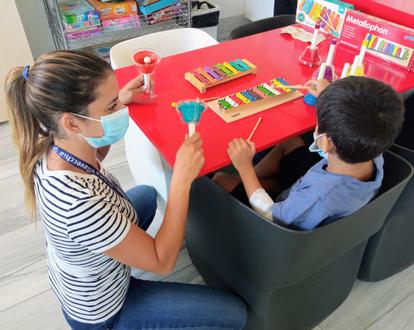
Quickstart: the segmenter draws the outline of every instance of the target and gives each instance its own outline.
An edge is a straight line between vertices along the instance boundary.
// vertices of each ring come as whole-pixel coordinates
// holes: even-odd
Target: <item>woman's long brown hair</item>
[[[101,82],[106,78],[111,69],[110,65],[102,59],[94,55],[78,51],[56,51],[41,55],[27,71],[26,77],[23,76],[23,66],[12,69],[6,77],[5,89],[9,112],[9,118],[12,130],[12,137],[17,148],[19,159],[19,170],[25,184],[25,203],[33,218],[36,208],[36,201],[34,189],[34,171],[36,164],[49,148],[55,136],[62,137],[62,133],[59,129],[58,122],[61,115],[66,112],[88,115],[88,105],[96,99],[96,90]]]

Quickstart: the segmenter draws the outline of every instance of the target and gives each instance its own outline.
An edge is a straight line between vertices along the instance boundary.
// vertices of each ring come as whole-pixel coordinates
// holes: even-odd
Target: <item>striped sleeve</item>
[[[68,213],[67,222],[67,233],[72,240],[85,247],[95,253],[101,253],[112,248],[121,242],[128,233],[131,226],[131,223],[118,205],[110,202],[103,197],[99,196],[93,196],[87,199],[80,199],[74,203]]]

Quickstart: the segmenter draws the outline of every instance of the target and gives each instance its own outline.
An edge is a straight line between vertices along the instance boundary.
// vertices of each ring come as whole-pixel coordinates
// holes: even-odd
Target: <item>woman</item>
[[[183,242],[191,183],[197,176],[204,163],[201,138],[198,134],[186,139],[177,151],[164,220],[154,239],[145,232],[154,217],[156,206],[156,191],[149,186],[138,186],[124,193],[116,179],[103,169],[100,163],[107,153],[110,145],[122,139],[128,127],[128,111],[124,105],[130,103],[143,89],[141,76],[132,80],[119,92],[116,78],[110,66],[103,60],[87,53],[70,51],[57,51],[40,56],[32,67],[14,68],[6,78],[6,95],[8,100],[13,137],[18,148],[20,172],[25,183],[25,200],[32,212],[39,211],[45,229],[50,283],[61,305],[65,318],[73,329],[180,329],[241,329],[245,322],[245,306],[239,299],[223,291],[202,286],[145,281],[130,277],[130,267],[165,274],[172,270]]]

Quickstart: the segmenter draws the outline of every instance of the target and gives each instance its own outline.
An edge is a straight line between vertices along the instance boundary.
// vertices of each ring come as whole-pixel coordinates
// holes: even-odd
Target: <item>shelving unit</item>
[[[100,27],[100,31],[84,37],[73,39],[67,38],[59,12],[58,4],[59,0],[43,0],[45,6],[46,12],[53,37],[57,49],[81,49],[89,47],[95,47],[103,45],[115,44],[120,41],[159,31],[191,26],[191,0],[181,0],[179,10],[175,14],[170,17],[166,17],[165,21],[153,24],[148,24],[144,15],[138,15],[140,24],[114,31],[109,31]]]

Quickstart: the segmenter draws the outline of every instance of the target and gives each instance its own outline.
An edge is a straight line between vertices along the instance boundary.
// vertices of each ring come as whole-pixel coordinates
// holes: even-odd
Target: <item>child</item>
[[[379,190],[383,177],[383,159],[382,154],[393,142],[400,131],[404,117],[404,108],[400,96],[389,86],[375,80],[363,77],[349,77],[330,84],[326,81],[309,81],[308,85],[318,99],[316,108],[317,114],[317,124],[314,134],[314,141],[309,148],[310,152],[319,154],[322,158],[315,158],[316,154],[310,154],[304,144],[302,138],[298,137],[276,146],[255,168],[252,164],[252,159],[255,153],[255,145],[242,139],[235,139],[229,143],[228,153],[233,164],[240,174],[240,178],[222,174],[217,175],[214,180],[226,190],[243,201],[243,186],[249,202],[256,211],[268,219],[300,230],[312,230],[323,222],[327,223],[353,213],[369,202]],[[269,194],[276,198],[275,203]]]

